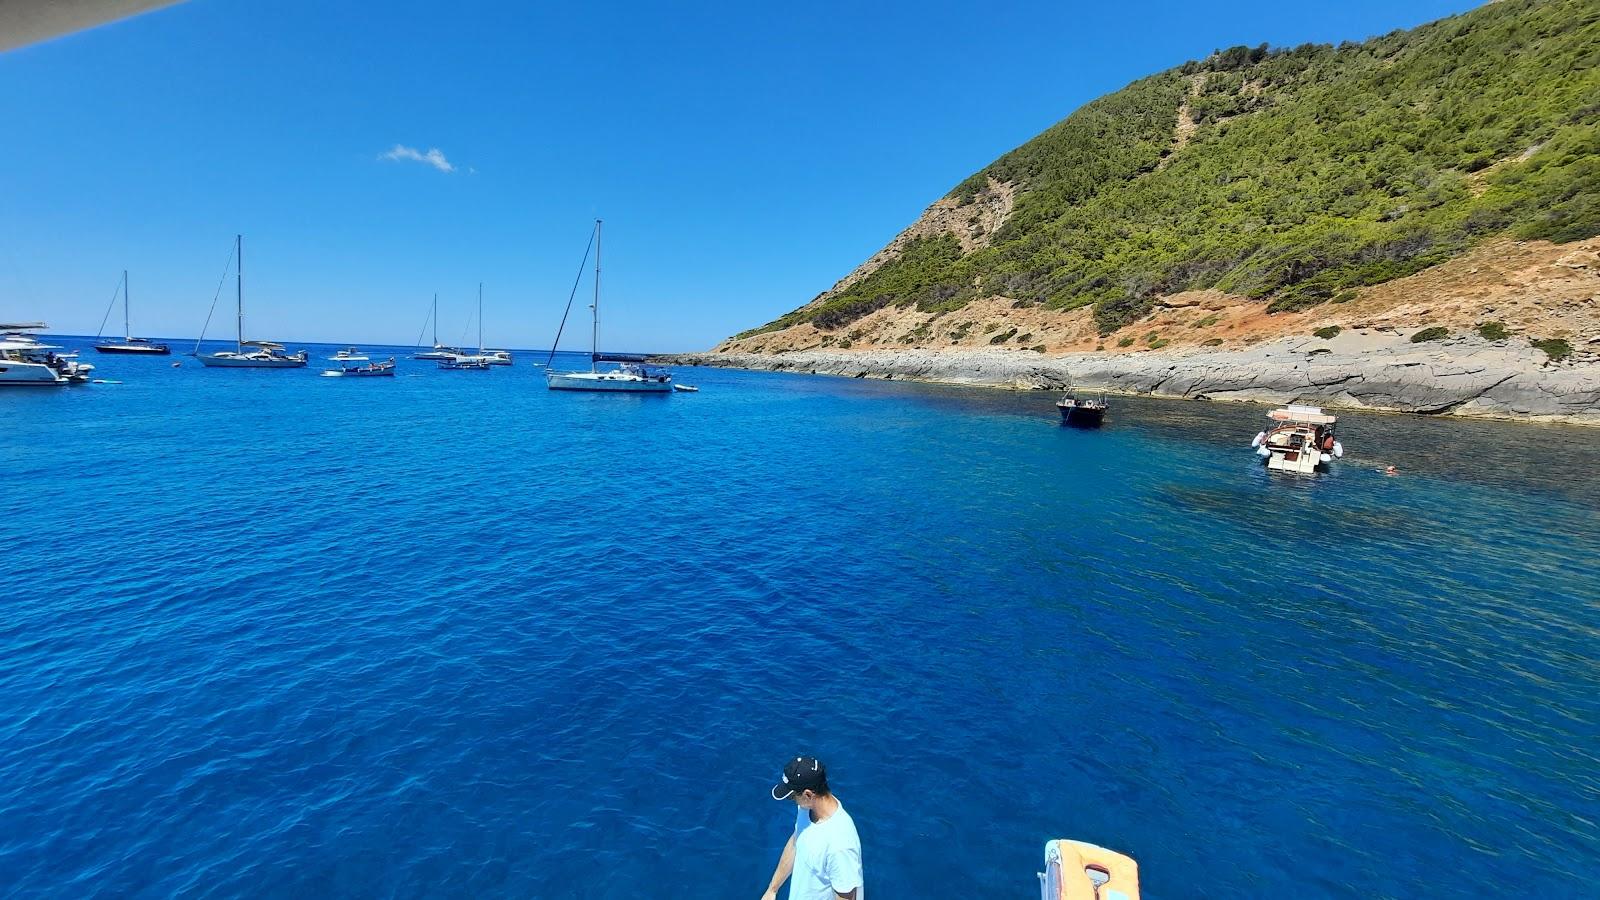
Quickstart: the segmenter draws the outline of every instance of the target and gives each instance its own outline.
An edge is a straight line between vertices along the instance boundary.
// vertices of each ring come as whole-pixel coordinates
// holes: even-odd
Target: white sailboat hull
[[[552,390],[647,393],[669,393],[674,391],[670,376],[649,377],[617,372],[597,372],[555,373],[547,373],[547,387]]]
[[[289,357],[275,357],[244,355],[226,352],[199,357],[205,367],[232,368],[260,368],[275,369],[304,368],[308,362],[303,356]]]

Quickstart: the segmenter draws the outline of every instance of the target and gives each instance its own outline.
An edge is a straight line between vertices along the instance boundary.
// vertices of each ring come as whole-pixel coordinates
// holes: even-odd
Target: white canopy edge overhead
[[[1336,423],[1336,417],[1322,412],[1321,408],[1293,405],[1287,407],[1273,410],[1268,413],[1269,418],[1278,421],[1322,425]]]
[[[183,0],[0,0],[0,53],[90,28],[173,4]]]
[[[16,332],[42,330],[46,330],[49,326],[42,322],[27,322],[23,323],[0,323],[0,332]],[[0,0],[0,4],[6,1]]]

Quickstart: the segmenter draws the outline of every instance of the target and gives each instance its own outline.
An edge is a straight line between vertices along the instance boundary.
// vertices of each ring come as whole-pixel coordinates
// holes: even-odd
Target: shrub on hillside
[[[1338,335],[1342,330],[1341,326],[1335,325],[1324,326],[1313,331],[1314,336],[1323,339],[1331,339]]]
[[[1568,341],[1561,339],[1544,339],[1532,341],[1532,346],[1545,352],[1551,361],[1559,362],[1572,355],[1572,347]]]
[[[1487,340],[1494,341],[1499,341],[1504,340],[1509,337],[1509,333],[1503,323],[1496,321],[1480,324],[1477,329],[1480,336]]]
[[[986,246],[965,254],[949,234],[908,241],[894,260],[826,302],[791,313],[749,335],[814,319],[825,331],[889,304],[943,312],[988,295],[1063,311],[1088,306],[1102,335],[1126,326],[1150,312],[1158,297],[1184,290],[1216,288],[1264,300],[1275,313],[1354,299],[1356,289],[1398,278],[1457,256],[1485,237],[1498,234],[1569,241],[1600,234],[1600,129],[1596,129],[1594,48],[1600,41],[1593,0],[1485,4],[1459,16],[1336,48],[1310,45],[1287,51],[1241,46],[1143,79],[1088,104],[965,180],[949,196],[971,202],[991,180],[1016,186],[1015,207]],[[1185,100],[1200,125],[1182,149],[1175,149],[1172,123]],[[1188,97],[1196,74],[1206,75],[1200,95]]]
[[[1447,328],[1440,326],[1427,328],[1413,334],[1410,338],[1410,342],[1415,343],[1419,343],[1440,340],[1448,336],[1449,332]]]

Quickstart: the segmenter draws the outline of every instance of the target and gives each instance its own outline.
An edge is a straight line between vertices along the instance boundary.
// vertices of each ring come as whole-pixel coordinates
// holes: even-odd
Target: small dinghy
[[[679,383],[680,384],[674,384],[674,390],[681,392],[698,392],[700,388],[693,386],[687,385]]]
[[[395,358],[390,356],[389,360],[371,363],[363,366],[347,366],[337,370],[331,369],[321,373],[323,377],[393,377],[395,373]]]
[[[1129,856],[1085,842],[1062,839],[1047,842],[1045,846],[1045,871],[1038,874],[1041,887],[1041,900],[1140,900],[1137,863]]]
[[[394,356],[384,361],[373,362],[363,366],[345,366],[340,373],[344,376],[359,377],[394,377],[396,365]]]

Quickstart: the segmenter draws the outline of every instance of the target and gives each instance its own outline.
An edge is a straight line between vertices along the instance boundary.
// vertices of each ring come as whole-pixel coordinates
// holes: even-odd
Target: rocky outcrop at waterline
[[[1331,407],[1600,425],[1600,347],[1580,346],[1558,361],[1561,347],[1537,348],[1524,339],[1488,340],[1476,336],[1417,342],[1402,334],[1344,332],[1328,338],[1281,339],[1238,350],[1216,351],[1192,349],[1169,352],[1044,354],[1017,350],[930,350],[800,351],[771,354],[727,353],[686,354],[662,358],[678,365],[698,365],[1029,389],[1061,389],[1069,386],[1159,397],[1280,403],[1298,401]]]

